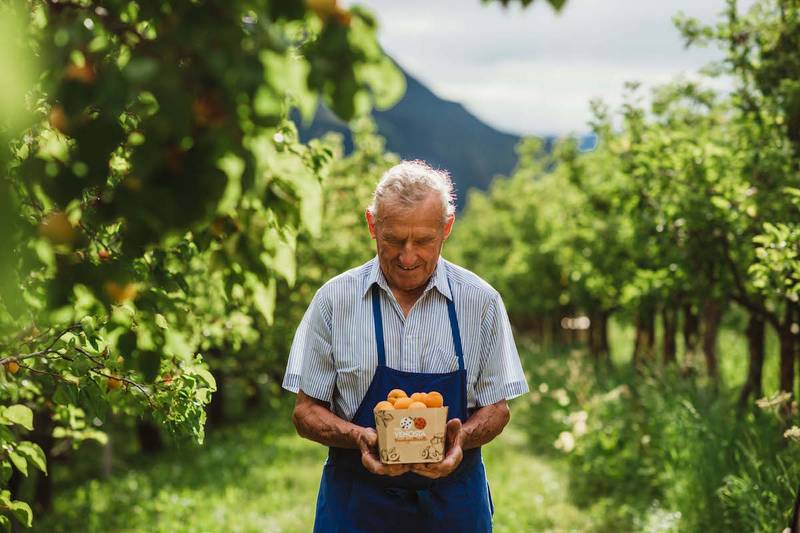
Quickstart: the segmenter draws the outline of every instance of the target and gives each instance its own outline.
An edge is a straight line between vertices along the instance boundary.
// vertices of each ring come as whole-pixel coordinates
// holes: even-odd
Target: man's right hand
[[[377,432],[371,428],[360,428],[356,433],[356,442],[361,452],[362,462],[363,466],[370,472],[377,475],[398,476],[411,471],[411,465],[407,464],[383,464],[380,460],[378,452]]]

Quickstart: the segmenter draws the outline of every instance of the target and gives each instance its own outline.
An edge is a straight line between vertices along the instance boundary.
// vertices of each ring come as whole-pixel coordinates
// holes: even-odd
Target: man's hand
[[[458,418],[449,420],[446,426],[446,454],[443,460],[438,463],[416,463],[411,465],[411,471],[419,475],[433,479],[444,477],[454,472],[461,462],[463,458],[463,450],[462,448],[464,436],[462,429],[462,423]]]
[[[362,428],[357,433],[356,440],[362,456],[362,463],[369,472],[379,475],[398,476],[410,471],[411,467],[407,464],[384,464],[381,462],[377,452],[378,447],[377,434],[375,430],[371,428]]]

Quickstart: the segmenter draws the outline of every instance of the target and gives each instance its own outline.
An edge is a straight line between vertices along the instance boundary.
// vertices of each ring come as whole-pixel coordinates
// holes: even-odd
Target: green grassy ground
[[[297,437],[289,425],[287,412],[281,411],[210,434],[203,448],[172,451],[131,471],[117,473],[111,480],[90,482],[56,496],[56,509],[49,517],[40,517],[34,521],[35,531],[107,531],[190,532],[220,531],[261,532],[308,532],[311,528],[321,467],[326,453],[323,447]],[[497,532],[582,531],[589,529],[588,518],[567,502],[567,478],[562,464],[530,455],[523,432],[515,425],[523,422],[513,421],[500,438],[486,448],[485,459],[496,508],[495,523]]]

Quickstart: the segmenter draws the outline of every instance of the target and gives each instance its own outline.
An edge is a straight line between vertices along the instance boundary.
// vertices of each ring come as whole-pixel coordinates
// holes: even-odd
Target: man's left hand
[[[416,463],[411,466],[411,471],[422,476],[433,479],[444,477],[454,472],[461,462],[463,458],[463,452],[462,447],[464,435],[462,429],[462,424],[460,420],[456,418],[449,421],[446,426],[446,454],[443,460],[437,463]]]

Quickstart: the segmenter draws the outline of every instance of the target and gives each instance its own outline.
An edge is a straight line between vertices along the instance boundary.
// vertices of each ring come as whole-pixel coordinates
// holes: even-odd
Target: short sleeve
[[[301,389],[308,395],[322,401],[330,403],[332,399],[336,376],[332,352],[331,331],[331,309],[322,292],[318,291],[309,306],[295,334],[282,386],[289,391],[296,393]]]
[[[485,406],[495,403],[504,399],[508,400],[526,393],[529,389],[513,337],[510,323],[503,303],[499,294],[495,293],[487,308],[481,327],[481,364],[475,386],[477,406]]]

